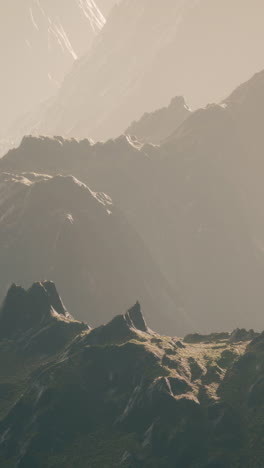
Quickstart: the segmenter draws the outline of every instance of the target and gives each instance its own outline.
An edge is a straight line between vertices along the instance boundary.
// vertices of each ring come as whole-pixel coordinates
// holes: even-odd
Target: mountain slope
[[[178,316],[175,297],[166,283],[143,243],[121,214],[113,205],[111,200],[107,195],[90,191],[87,186],[72,177],[47,176],[34,173],[18,175],[2,173],[0,177],[0,237],[1,243],[0,260],[3,267],[0,274],[1,298],[12,281],[29,287],[34,277],[42,281],[49,278],[57,282],[64,297],[67,308],[74,309],[78,319],[87,320],[88,314],[92,325],[100,324],[125,309],[137,299],[141,301],[151,326],[156,327],[163,331],[168,330],[172,324],[184,327],[184,321]]]
[[[55,308],[54,297],[59,298],[52,283],[33,284],[29,291],[16,287],[11,288],[0,314],[0,326],[19,312],[21,327],[14,322],[10,333],[4,328],[0,338],[0,359],[2,366],[0,381],[0,463],[11,468],[39,467],[44,468],[97,467],[145,467],[172,468],[176,465],[192,468],[232,467],[253,468],[261,467],[262,453],[263,371],[263,333],[251,341],[244,332],[245,341],[226,334],[205,337],[195,344],[157,334],[146,328],[139,304],[124,315],[119,315],[102,328],[90,329],[70,318],[65,319],[62,306]],[[30,342],[38,330],[43,345],[36,348],[25,347],[25,343]],[[44,323],[36,321],[43,310],[50,327],[44,336]],[[61,345],[52,348],[58,339]],[[61,341],[62,329],[65,339]],[[20,339],[15,335],[20,330]]]
[[[263,205],[263,133],[262,128],[264,101],[264,74],[262,71],[236,90],[232,95],[219,105],[212,105],[192,113],[160,146],[143,145],[128,136],[93,145],[88,140],[79,142],[72,140],[40,138],[25,138],[19,148],[10,152],[0,162],[1,171],[16,172],[23,170],[55,174],[59,172],[70,173],[83,180],[94,189],[107,192],[115,200],[115,204],[124,212],[129,222],[143,239],[167,280],[175,290],[179,302],[189,320],[188,330],[207,332],[211,329],[231,329],[239,326],[261,328],[262,318],[260,312],[264,302],[262,279],[264,272],[263,248],[264,244]]]
[[[49,135],[59,135],[104,140],[115,137],[124,132],[131,122],[139,119],[144,112],[150,112],[165,105],[175,95],[187,95],[191,107],[196,108],[220,100],[240,81],[247,78],[263,66],[259,45],[263,40],[263,30],[261,20],[263,13],[263,1],[257,0],[233,0],[232,6],[228,0],[208,0],[194,1],[166,0],[162,6],[159,0],[144,0],[140,2],[140,9],[134,0],[123,0],[114,7],[105,28],[86,55],[74,65],[52,103],[43,112],[28,129],[27,133],[35,130],[39,133]],[[223,23],[226,27],[223,36]]]

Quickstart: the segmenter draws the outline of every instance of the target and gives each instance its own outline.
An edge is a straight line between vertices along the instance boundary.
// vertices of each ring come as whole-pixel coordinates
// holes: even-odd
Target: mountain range
[[[52,136],[59,135],[66,137],[91,138],[96,141],[116,137],[125,131],[132,121],[139,119],[142,114],[165,106],[176,95],[185,95],[191,108],[196,109],[209,103],[221,101],[237,83],[247,79],[263,66],[258,44],[264,40],[261,20],[263,13],[263,0],[233,0],[231,5],[229,0],[164,0],[162,9],[160,0],[142,0],[139,8],[137,0],[121,0],[111,9],[106,26],[97,37],[90,48],[73,65],[53,99],[39,111],[32,113],[25,132],[24,128],[14,128],[9,131],[19,139],[25,133],[38,133]]]
[[[163,277],[144,243],[127,221],[125,217],[114,205],[110,197],[103,193],[93,192],[84,184],[72,176],[51,176],[34,173],[10,174],[2,172],[0,176],[0,244],[0,262],[3,267],[0,274],[0,296],[2,301],[7,290],[13,282],[29,287],[33,277],[41,281],[51,279],[55,281],[63,295],[67,309],[75,311],[75,315],[79,320],[90,321],[92,326],[103,323],[133,304],[137,299],[141,301],[150,325],[164,332],[172,327],[184,330],[185,324],[177,309],[177,300],[173,290]]]
[[[116,206],[126,217],[129,224],[142,239],[166,280],[174,291],[177,298],[176,303],[189,323],[183,332],[192,331],[209,332],[212,328],[229,330],[238,326],[262,328],[262,318],[260,312],[264,303],[262,280],[264,269],[263,257],[264,231],[262,212],[263,189],[262,176],[263,165],[262,161],[263,135],[264,73],[261,72],[239,87],[224,101],[190,113],[182,122],[175,120],[176,130],[159,145],[149,143],[142,142],[128,135],[103,143],[92,144],[89,140],[81,141],[42,137],[25,137],[19,148],[10,151],[0,162],[0,171],[18,174],[24,171],[55,175],[73,175],[96,191],[108,193]],[[171,119],[171,127],[175,119],[169,108],[161,111]],[[155,134],[156,120],[150,116],[149,120]]]
[[[264,302],[263,132],[264,110],[264,71],[260,46],[264,40],[262,0],[59,0],[2,0],[0,7],[0,265],[0,468],[263,468],[264,350],[263,314]]]
[[[230,468],[236,466],[243,468],[256,468],[261,466],[263,458],[262,436],[263,416],[263,333],[259,335],[252,331],[236,330],[232,333],[187,336],[184,340],[176,337],[162,336],[149,329],[138,303],[125,313],[117,316],[107,324],[93,329],[73,319],[65,309],[53,283],[35,283],[27,290],[13,284],[0,310],[0,465],[11,468],[53,468],[116,467],[131,468],[142,467],[173,468],[177,466],[188,468]]]

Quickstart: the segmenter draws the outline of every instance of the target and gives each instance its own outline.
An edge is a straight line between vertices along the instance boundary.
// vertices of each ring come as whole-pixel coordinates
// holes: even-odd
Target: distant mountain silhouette
[[[176,97],[170,101],[169,106],[150,113],[145,113],[140,120],[131,124],[125,132],[128,135],[135,136],[140,142],[147,143],[159,144],[173,133],[177,127],[181,125],[187,118],[192,113],[188,106],[187,106],[183,97]]]

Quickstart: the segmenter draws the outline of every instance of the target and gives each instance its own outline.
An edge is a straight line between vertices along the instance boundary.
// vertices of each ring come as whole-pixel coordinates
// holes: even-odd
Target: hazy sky
[[[192,108],[203,106],[209,102],[222,100],[239,84],[264,67],[263,51],[264,35],[263,19],[264,15],[264,0],[151,0],[93,0],[0,0],[0,52],[2,61],[0,80],[0,135],[2,127],[55,93],[75,60],[85,54],[104,21],[99,9],[106,17],[113,3],[121,3],[119,22],[114,22],[111,33],[105,43],[109,45],[109,50],[105,49],[105,56],[97,59],[109,62],[108,72],[110,78],[119,77],[123,62],[122,58],[114,55],[112,44],[115,39],[130,56],[130,62],[127,74],[123,79],[142,80],[142,67],[139,76],[137,68],[141,62],[138,31],[143,39],[151,36],[153,29],[157,27],[157,35],[165,36],[163,31],[153,23],[154,15],[161,25],[170,18],[170,10],[176,5],[196,6],[183,15],[177,30],[174,20],[168,27],[175,28],[175,39],[156,59],[156,63],[153,67],[155,77],[151,75],[151,69],[143,70],[145,74],[142,91],[146,96],[149,87],[154,90],[144,108],[144,99],[138,113],[149,110],[151,102],[155,106],[166,105],[174,95],[183,94]],[[135,27],[129,43],[123,43],[127,25],[133,16],[133,10],[138,13],[146,9],[145,23]],[[159,77],[154,81],[158,66],[167,78],[161,82]],[[160,99],[152,100],[153,93],[160,94]],[[41,15],[41,9],[45,9],[45,16]],[[122,16],[126,8],[129,14]],[[170,61],[170,70],[166,68]],[[149,55],[156,51],[149,50]]]
[[[212,102],[224,98],[236,86],[264,67],[264,62],[262,46],[264,42],[264,30],[263,26],[264,8],[264,0],[200,0],[197,6],[189,16],[188,22],[183,24],[185,39],[189,34],[189,41],[182,42],[182,46],[185,50],[187,63],[192,62],[197,64],[197,69],[202,71],[195,76],[186,77],[186,87],[187,93],[186,97],[195,106],[204,105],[209,96]],[[204,87],[200,81],[205,66],[208,71],[207,87]],[[207,68],[211,61],[212,69]]]

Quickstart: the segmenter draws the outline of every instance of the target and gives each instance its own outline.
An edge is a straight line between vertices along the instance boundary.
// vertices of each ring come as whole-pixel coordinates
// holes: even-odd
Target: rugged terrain
[[[19,148],[9,152],[0,162],[0,170],[17,174],[24,171],[32,171],[47,174],[72,174],[96,191],[102,191],[110,195],[115,205],[126,217],[129,223],[143,240],[167,281],[174,290],[177,298],[177,305],[182,306],[190,324],[184,331],[208,332],[212,330],[231,329],[241,326],[247,328],[262,329],[262,319],[259,313],[264,303],[263,283],[264,267],[263,180],[263,146],[264,72],[260,72],[239,87],[224,101],[193,112],[180,125],[176,118],[174,132],[159,145],[145,144],[128,135],[103,143],[94,144],[86,139],[82,141],[42,137],[25,137]],[[156,123],[149,114],[150,129],[154,136]]]
[[[190,335],[184,339],[159,335],[148,328],[138,303],[124,315],[116,316],[109,324],[93,329],[82,323],[74,321],[64,307],[53,283],[35,283],[28,291],[14,285],[10,289],[0,312],[0,356],[1,366],[0,389],[0,464],[6,468],[86,468],[137,467],[234,468],[255,468],[263,466],[263,402],[264,336],[243,330],[206,336]]]
[[[1,172],[0,178],[0,262],[2,266],[0,274],[0,296],[2,301],[11,283],[16,282],[27,287],[35,280],[44,280],[49,278],[55,281],[63,295],[67,308],[74,311],[77,319],[90,320],[92,326],[98,325],[126,309],[138,299],[144,308],[150,325],[163,332],[178,325],[183,331],[186,324],[177,307],[177,297],[162,275],[144,243],[127,221],[125,217],[114,205],[110,197],[103,193],[91,191],[87,186],[71,176],[50,176],[33,173],[11,174]],[[164,304],[164,313],[160,313]]]

